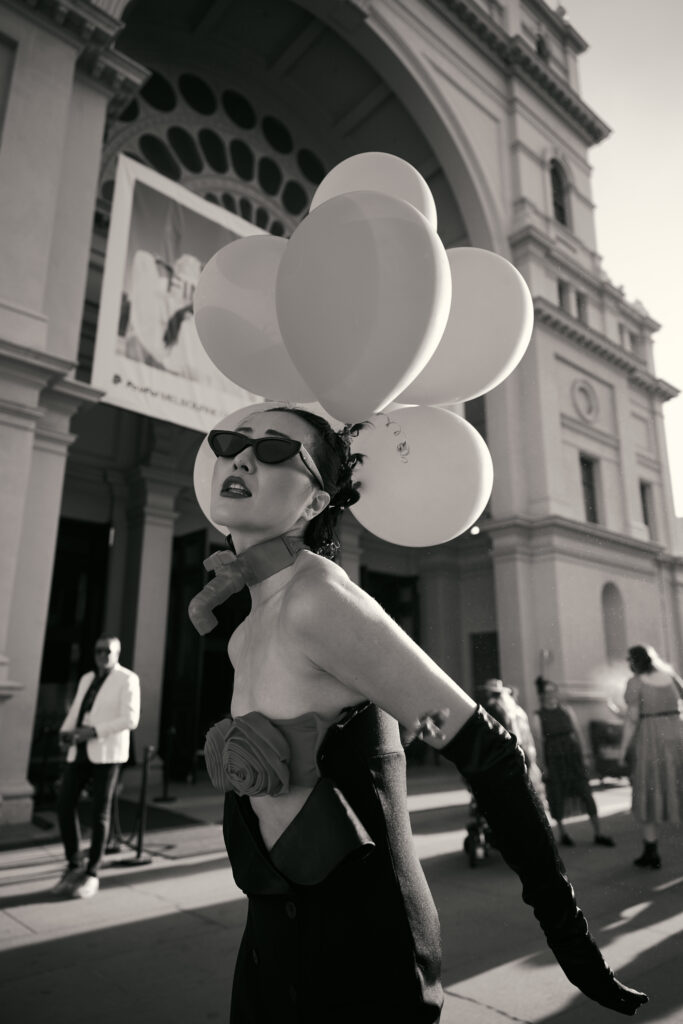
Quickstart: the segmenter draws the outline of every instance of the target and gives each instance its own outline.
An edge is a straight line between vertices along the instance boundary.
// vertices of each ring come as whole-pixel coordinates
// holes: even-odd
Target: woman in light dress
[[[628,710],[621,743],[620,758],[623,763],[632,740],[635,748],[635,764],[632,780],[632,814],[642,827],[644,842],[643,852],[634,862],[636,866],[656,869],[662,866],[657,844],[657,826],[667,821],[679,825],[683,817],[683,720],[681,714],[681,701],[683,685],[671,666],[665,663],[651,646],[635,645],[628,650],[628,663],[634,674],[627,682],[625,698]]]

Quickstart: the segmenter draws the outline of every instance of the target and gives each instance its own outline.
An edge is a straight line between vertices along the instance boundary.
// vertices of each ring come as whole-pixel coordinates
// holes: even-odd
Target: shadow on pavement
[[[142,880],[159,881],[187,876],[195,876],[204,872],[211,872],[224,867],[227,872],[231,869],[226,855],[224,859],[219,858],[187,864],[177,865],[129,868],[117,875],[107,875],[107,867],[116,868],[116,863],[105,864],[100,876],[102,890],[125,887],[134,882],[138,882]],[[49,891],[57,881],[58,873],[53,871],[46,882],[45,889],[29,894],[22,894],[0,898],[0,911],[30,904],[59,902],[59,898],[50,896]]]
[[[651,1002],[640,1008],[634,1019],[640,1024],[679,1024],[683,1019],[683,984],[681,980],[681,967],[683,963],[683,939],[680,933],[667,936],[631,961],[617,973],[621,983],[646,992]],[[564,1011],[544,1017],[539,1024],[570,1024],[574,1021],[584,1024],[602,1024],[608,1020],[620,1019],[613,1013],[592,1003],[579,995]]]
[[[246,915],[246,904],[230,903],[195,909],[190,913],[176,913],[38,943],[4,951],[0,997],[6,1024],[40,1024],[49,1016],[50,1024],[69,1024],[96,1019],[101,1024],[168,1024],[172,1022],[226,1021],[228,1012],[229,996],[235,956]]]
[[[533,987],[533,967],[551,964],[554,960],[547,948],[545,938],[530,909],[521,901],[521,883],[496,852],[481,868],[469,869],[464,853],[454,852],[425,860],[423,867],[437,904],[442,928],[444,986],[454,985],[523,957],[535,958],[524,969],[529,971],[528,984]],[[667,933],[675,929],[680,934],[671,940],[678,952],[680,989],[683,995],[683,882],[676,884],[677,869],[671,851],[669,861],[672,865],[668,872],[644,872],[633,866],[620,846],[612,850],[578,845],[562,857],[594,937],[609,960],[609,946],[623,938],[636,944],[645,940],[628,938],[643,929],[655,929],[655,946],[670,942]],[[646,985],[639,977],[639,969],[646,966],[647,957],[637,957],[623,972],[630,986]],[[672,883],[661,892],[658,887],[668,882]]]

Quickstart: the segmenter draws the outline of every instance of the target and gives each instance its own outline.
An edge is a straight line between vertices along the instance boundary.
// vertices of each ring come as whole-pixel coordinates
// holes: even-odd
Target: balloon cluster
[[[493,473],[490,455],[482,437],[461,417],[442,407],[484,395],[512,372],[529,344],[533,322],[532,300],[523,278],[511,263],[490,251],[468,247],[445,250],[436,232],[436,205],[425,180],[409,163],[388,153],[363,153],[341,162],[323,179],[313,198],[309,213],[287,240],[264,234],[234,240],[213,256],[201,274],[194,300],[196,329],[206,351],[220,372],[245,389],[283,403],[312,403],[334,421],[367,423],[353,444],[366,457],[357,474],[362,494],[352,513],[371,532],[393,543],[417,547],[442,543],[467,530],[480,516],[491,493]],[[195,486],[203,512],[208,513],[206,482],[210,477],[210,455],[205,441],[196,460]]]

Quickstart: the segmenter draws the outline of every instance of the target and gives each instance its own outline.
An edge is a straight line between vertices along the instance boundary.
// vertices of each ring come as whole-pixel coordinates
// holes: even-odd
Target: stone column
[[[2,793],[0,821],[10,823],[30,820],[32,809],[32,787],[27,780],[27,773],[38,693],[40,672],[67,453],[74,436],[68,429],[74,410],[93,397],[93,389],[80,382],[65,379],[43,393],[31,456],[23,506],[20,538],[16,547],[16,570],[9,613],[6,649],[14,679],[21,681],[12,700],[5,706],[0,737],[0,785]]]
[[[31,788],[24,777],[32,733],[66,453],[70,441],[69,422],[78,405],[101,395],[70,377],[76,362],[103,130],[108,100],[117,92],[129,93],[143,81],[147,72],[111,48],[121,24],[94,4],[85,2],[78,5],[0,5],[0,34],[14,46],[14,59],[3,120],[0,153],[0,465],[0,699],[4,702],[0,731],[0,821],[27,821],[31,815]]]
[[[30,473],[35,428],[42,415],[38,405],[38,395],[49,370],[36,359],[23,360],[19,348],[0,342],[0,476],[2,483],[0,490],[0,613],[0,699],[2,710],[0,717],[0,824],[30,820],[32,805],[32,791],[25,779],[25,762],[16,743],[17,738],[13,711],[22,696],[23,686],[16,674],[13,680],[9,678],[10,663],[7,648],[10,626],[10,618]]]
[[[646,542],[650,540],[650,534],[643,520],[639,487],[639,472],[634,440],[634,431],[628,382],[622,379],[614,389],[615,411],[619,444],[620,474],[620,485],[622,489],[622,500],[619,504],[622,518],[616,527],[625,534]]]
[[[542,560],[534,559],[531,544],[532,537],[530,528],[526,526],[496,528],[492,525],[487,527],[493,541],[493,559],[496,606],[506,612],[498,618],[498,630],[501,676],[507,684],[519,687],[522,705],[529,711],[537,706],[537,696],[534,684],[535,677],[543,671],[549,674],[558,673],[560,679],[564,679],[560,612],[557,606],[556,566],[553,558],[546,555]],[[548,652],[542,662],[542,651]]]
[[[139,760],[145,746],[158,746],[172,555],[176,499],[181,489],[177,474],[143,465],[129,482],[127,565],[124,602],[126,610],[121,662],[140,676],[142,699],[140,725],[135,735],[136,751]]]
[[[446,672],[457,680],[462,677],[462,661],[459,648],[460,632],[458,624],[460,616],[460,594],[457,556],[446,548],[440,547],[422,550],[419,557],[419,642],[424,651]]]
[[[124,619],[124,599],[126,574],[129,520],[127,499],[128,491],[123,474],[117,470],[106,473],[111,492],[110,548],[107,575],[107,587],[105,603],[103,631],[121,637]]]

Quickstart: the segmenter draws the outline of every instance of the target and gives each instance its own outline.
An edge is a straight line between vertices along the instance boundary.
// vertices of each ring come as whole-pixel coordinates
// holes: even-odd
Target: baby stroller
[[[476,800],[472,797],[469,808],[470,817],[467,826],[467,834],[464,841],[463,848],[468,857],[470,867],[474,868],[488,858],[490,851],[495,845],[492,840],[491,831],[486,820],[479,810]]]

